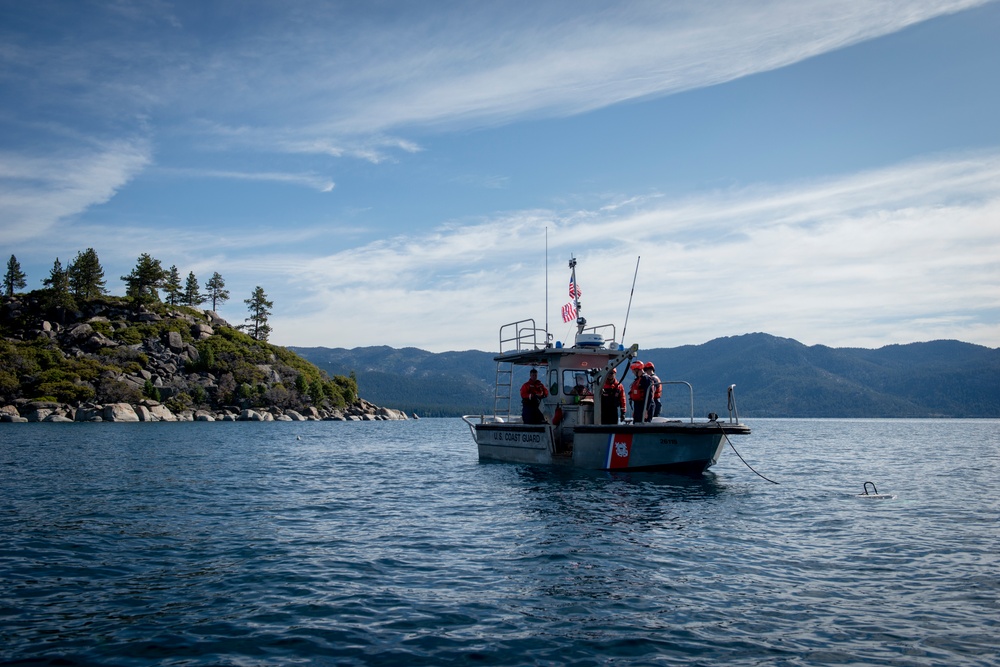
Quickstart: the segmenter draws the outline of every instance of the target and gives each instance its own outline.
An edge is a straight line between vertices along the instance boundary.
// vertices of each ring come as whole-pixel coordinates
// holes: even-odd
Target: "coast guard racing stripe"
[[[617,434],[613,433],[609,438],[607,461],[606,469],[627,468],[632,447],[632,434]]]

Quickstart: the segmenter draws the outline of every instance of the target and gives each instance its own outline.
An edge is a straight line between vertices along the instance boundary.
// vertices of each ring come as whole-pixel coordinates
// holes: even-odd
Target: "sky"
[[[411,346],[431,351],[499,349],[500,325],[529,318],[559,341],[571,340],[575,327],[562,321],[571,257],[576,257],[583,315],[590,325],[614,324],[616,338],[648,348],[701,344],[715,338],[761,331],[812,345],[871,348],[945,338],[1000,348],[1000,6],[1000,2],[975,0],[669,0],[634,2],[484,0],[475,2],[189,0],[0,0],[0,260],[16,255],[31,289],[39,289],[57,257],[64,266],[89,247],[98,252],[111,294],[124,295],[126,276],[143,252],[204,282],[218,271],[232,295],[217,311],[234,325],[249,317],[245,301],[259,285],[273,302],[271,342],[286,346]]]

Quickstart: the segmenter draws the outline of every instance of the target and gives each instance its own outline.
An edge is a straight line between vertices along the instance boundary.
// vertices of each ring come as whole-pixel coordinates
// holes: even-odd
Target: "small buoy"
[[[297,436],[296,438],[297,440],[301,440],[301,436]]]
[[[881,494],[878,492],[874,482],[866,481],[863,487],[863,494],[858,494],[857,498],[874,499],[891,499],[895,498],[895,495],[889,494]],[[868,488],[871,484],[872,493],[869,493]]]

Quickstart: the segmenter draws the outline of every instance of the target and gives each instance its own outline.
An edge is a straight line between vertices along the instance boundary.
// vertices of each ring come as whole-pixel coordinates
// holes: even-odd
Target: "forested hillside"
[[[956,341],[936,341],[869,349],[806,346],[794,340],[757,333],[716,339],[700,345],[640,350],[640,359],[653,362],[662,380],[685,380],[694,384],[696,416],[710,411],[725,414],[727,386],[735,383],[741,417],[1000,417],[1000,350]],[[413,348],[368,347],[351,349],[290,348],[332,375],[356,374],[360,392],[375,402],[426,416],[451,416],[491,411],[495,370],[492,353],[473,351],[436,354]],[[666,401],[672,415],[687,414],[688,398],[678,387],[668,387]]]

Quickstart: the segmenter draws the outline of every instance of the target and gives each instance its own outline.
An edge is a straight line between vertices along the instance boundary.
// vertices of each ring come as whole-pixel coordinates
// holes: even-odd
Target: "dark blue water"
[[[746,459],[780,486],[757,477],[728,449],[712,472],[696,479],[649,474],[583,473],[505,464],[479,464],[469,431],[459,419],[347,423],[3,424],[0,433],[0,663],[71,665],[991,665],[1000,664],[1000,421],[754,420],[754,435],[733,440]],[[892,500],[858,499],[868,479]]]

